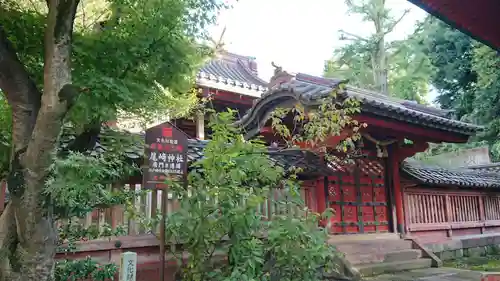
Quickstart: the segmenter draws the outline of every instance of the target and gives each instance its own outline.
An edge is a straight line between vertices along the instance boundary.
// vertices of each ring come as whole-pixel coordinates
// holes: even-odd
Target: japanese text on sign
[[[137,263],[137,254],[134,252],[126,252],[121,254],[120,271],[119,280],[122,281],[136,281]]]
[[[149,163],[149,172],[154,173],[162,173],[182,175],[184,172],[183,168],[184,168],[185,157],[184,156],[184,150],[185,148],[181,145],[177,145],[178,141],[170,139],[162,138],[157,138],[157,142],[150,144]]]
[[[135,264],[133,260],[129,260],[128,262],[127,269],[127,281],[135,281],[135,273],[136,269],[135,268]]]
[[[176,176],[182,176],[186,174],[187,170],[187,136],[177,128],[167,122],[149,129],[146,132],[146,151],[148,167],[144,171],[145,184],[149,186],[149,188],[157,188],[164,183],[167,177]]]

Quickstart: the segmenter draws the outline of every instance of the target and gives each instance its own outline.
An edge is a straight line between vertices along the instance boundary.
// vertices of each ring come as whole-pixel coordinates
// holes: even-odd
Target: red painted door
[[[335,176],[331,176],[326,178],[324,183],[327,187],[327,206],[334,210],[334,214],[330,220],[331,232],[337,234],[389,232],[389,211],[388,196],[385,181],[385,168],[382,160],[375,157],[367,157],[354,160],[356,163],[344,172],[340,172]]]

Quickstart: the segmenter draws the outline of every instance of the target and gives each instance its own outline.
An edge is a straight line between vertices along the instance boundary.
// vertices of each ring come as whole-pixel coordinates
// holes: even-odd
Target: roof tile
[[[499,164],[497,163],[469,168],[457,168],[453,169],[434,166],[415,160],[407,159],[401,167],[402,173],[416,180],[421,183],[432,186],[447,186],[451,185],[455,186],[473,188],[500,188],[500,174],[495,170],[488,170],[487,167],[498,168]],[[344,173],[348,171],[342,163],[341,159],[325,164],[318,155],[312,152],[298,149],[285,149],[269,148],[269,155],[272,162],[286,170],[293,168],[297,168],[301,169],[301,174],[310,176],[329,175],[337,173]],[[197,161],[203,157],[203,151],[209,140],[188,139],[188,158],[190,162]],[[144,149],[143,141],[137,141],[130,144],[123,151],[124,155],[130,159],[136,161],[143,157]],[[109,128],[104,128],[101,132],[101,138],[106,137],[113,137],[113,134],[130,134],[128,133],[115,131]],[[97,141],[92,151],[96,153],[101,153],[106,151],[106,147]],[[62,140],[64,148],[74,139],[69,135],[64,135]],[[366,166],[368,170],[376,168],[372,163],[365,163],[363,159],[358,159],[359,163]]]
[[[490,171],[477,170],[466,168],[458,168],[452,169],[429,165],[415,160],[406,160],[403,164],[401,169],[404,174],[424,184],[434,186],[449,186],[449,185],[462,187],[479,188],[500,188],[500,174]]]
[[[245,94],[259,97],[266,89],[268,83],[258,77],[256,68],[256,64],[253,58],[238,55],[226,52],[220,54],[215,58],[211,60],[204,66],[202,68],[197,75],[197,81],[199,85],[215,88],[221,87],[221,89],[230,91],[241,94]]]
[[[423,105],[418,105],[413,102],[392,97],[375,92],[348,86],[344,93],[346,96],[357,99],[361,102],[363,111],[390,118],[427,127],[469,135],[473,135],[482,127],[450,119],[447,111]],[[260,127],[264,125],[266,120],[261,120],[261,118],[267,118],[272,111],[276,108],[291,101],[299,101],[305,105],[318,105],[329,93],[343,81],[338,79],[323,78],[299,73],[294,76],[290,74],[289,79],[276,84],[264,94],[238,123],[244,127],[249,132],[249,136],[257,134]]]
[[[323,174],[331,173],[332,170],[325,165],[320,158],[315,153],[298,149],[288,149],[268,148],[270,160],[276,165],[280,166],[286,171],[292,168],[299,168],[302,174],[317,175],[318,173]],[[134,161],[139,161],[144,155],[144,135],[134,135],[138,138],[126,144],[127,147],[123,148],[122,153],[128,158]],[[188,139],[188,159],[190,163],[200,160],[203,156],[204,147],[209,143],[209,140]],[[118,138],[124,134],[129,135],[130,133],[120,131],[116,131],[110,128],[106,127],[101,130],[100,139],[108,137],[114,138]],[[106,146],[97,141],[92,150],[93,153],[102,153],[106,151]],[[63,147],[67,147],[70,142],[74,139],[71,134],[65,134],[62,139]]]

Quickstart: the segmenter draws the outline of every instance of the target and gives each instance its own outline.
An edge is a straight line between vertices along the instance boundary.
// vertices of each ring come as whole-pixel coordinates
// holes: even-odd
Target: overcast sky
[[[374,28],[369,24],[363,23],[360,18],[346,13],[346,7],[343,0],[239,0],[232,9],[224,12],[220,15],[217,26],[211,30],[212,36],[217,39],[226,25],[226,32],[224,37],[225,47],[228,51],[256,58],[261,78],[268,80],[272,75],[274,69],[271,65],[272,60],[289,72],[301,72],[316,75],[322,75],[324,61],[330,57],[335,47],[339,47],[343,42],[338,40],[339,36],[338,30],[343,29],[349,32],[361,35],[369,35]],[[402,39],[413,31],[416,21],[424,18],[427,13],[405,0],[387,0],[387,6],[393,10],[393,14],[396,18],[406,9],[411,8],[410,12],[389,37],[389,40]],[[428,99],[433,99],[435,95],[431,95]]]

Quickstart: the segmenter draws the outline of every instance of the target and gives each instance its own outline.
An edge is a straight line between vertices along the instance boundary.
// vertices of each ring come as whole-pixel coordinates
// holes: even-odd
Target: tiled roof
[[[434,186],[456,186],[474,188],[500,188],[500,173],[478,169],[486,165],[469,168],[465,168],[449,169],[430,165],[414,160],[406,160],[402,165],[401,170],[403,174],[412,178],[423,184]],[[287,170],[293,167],[301,169],[301,174],[308,176],[331,175],[338,173],[349,172],[349,166],[344,166],[341,159],[333,160],[325,164],[319,156],[313,152],[296,149],[285,149],[269,148],[269,155],[271,160],[276,164]],[[136,140],[123,145],[122,153],[126,157],[136,162],[140,162],[144,151],[143,136],[138,135]],[[102,128],[99,139],[101,140],[96,142],[93,148],[88,148],[94,153],[101,153],[107,150],[103,143],[107,137],[119,140],[121,134],[127,134],[129,138],[131,133],[119,132],[115,131],[109,128]],[[188,139],[188,158],[190,162],[198,160],[203,156],[203,150],[209,141],[204,140]],[[368,174],[372,172],[370,169],[379,169],[375,165],[362,157],[357,160],[363,172]],[[68,146],[75,138],[68,134],[62,136],[63,148]],[[500,164],[492,164],[492,168]]]
[[[500,163],[493,163],[489,164],[486,164],[470,166],[466,167],[469,169],[472,169],[478,171],[496,172],[500,172]]]
[[[337,79],[321,78],[299,73],[295,75],[289,75],[288,79],[280,81],[270,88],[255,104],[246,115],[241,118],[237,123],[245,128],[249,136],[256,135],[262,126],[264,126],[270,114],[275,108],[288,105],[297,101],[307,106],[311,106],[318,105],[322,100],[330,94],[333,89],[339,85],[342,81]],[[410,123],[426,127],[468,135],[473,135],[482,127],[447,118],[447,112],[439,109],[417,104],[410,101],[398,99],[370,91],[348,86],[344,93],[346,96],[357,99],[361,102],[363,111],[377,115]]]
[[[268,152],[271,160],[276,165],[280,166],[286,171],[292,168],[297,168],[301,170],[300,174],[311,176],[314,175],[331,173],[333,170],[323,163],[320,157],[312,152],[295,149],[287,149],[269,148]],[[122,145],[125,147],[121,150],[124,156],[135,162],[141,162],[140,160],[144,155],[144,144],[143,142],[144,136],[140,135],[134,135],[138,138],[133,141]],[[188,139],[188,158],[189,162],[197,161],[203,157],[203,151],[209,140]],[[102,140],[107,137],[118,139],[126,133],[130,138],[130,133],[117,131],[106,127],[101,130],[99,138]],[[106,147],[101,143],[104,141],[97,141],[91,150],[95,153],[101,153],[106,151]],[[65,148],[75,138],[70,135],[63,135],[62,141]]]
[[[253,58],[225,52],[220,54],[210,61],[201,69],[197,75],[197,81],[198,85],[237,93],[256,97],[260,97],[262,93],[267,90],[267,82],[259,78],[257,74],[257,66],[255,61]]]
[[[333,155],[327,163],[317,154],[313,152],[296,148],[270,148],[268,150],[268,154],[272,162],[286,171],[298,169],[298,175],[303,179],[313,178],[319,176],[335,175],[339,173],[351,173],[353,166],[346,166],[344,160]],[[203,151],[209,140],[188,139],[188,159],[190,163],[199,160],[203,157]],[[355,159],[362,172],[368,175],[373,174],[379,174],[382,168],[379,163],[373,161],[361,155]],[[135,162],[141,162],[140,160],[144,155],[144,145],[142,141],[134,142],[130,145],[122,150],[125,156]],[[106,149],[101,143],[97,142],[93,150],[98,153],[103,153]],[[122,132],[113,131],[109,129],[105,129],[101,135],[116,134],[121,134]],[[135,135],[142,138],[144,136]]]
[[[416,180],[421,183],[432,186],[454,186],[474,188],[500,188],[500,175],[497,173],[464,168],[453,169],[445,168],[429,165],[413,160],[406,160],[403,164],[401,169],[404,174]]]

